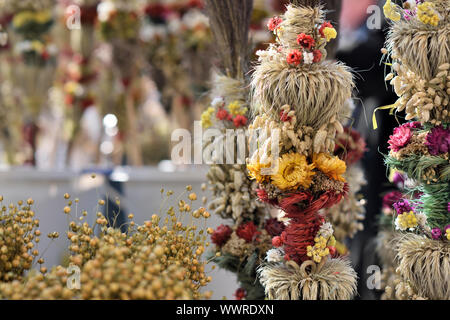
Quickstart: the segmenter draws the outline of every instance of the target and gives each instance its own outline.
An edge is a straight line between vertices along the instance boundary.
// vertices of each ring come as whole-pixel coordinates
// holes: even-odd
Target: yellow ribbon
[[[394,111],[395,107],[396,108],[398,104],[397,102],[395,103],[390,105],[379,107],[375,109],[374,108],[372,119],[373,125],[373,129],[376,130],[377,130],[378,127],[376,117],[376,111],[381,110],[385,110],[390,109],[390,110],[389,114],[392,115]]]

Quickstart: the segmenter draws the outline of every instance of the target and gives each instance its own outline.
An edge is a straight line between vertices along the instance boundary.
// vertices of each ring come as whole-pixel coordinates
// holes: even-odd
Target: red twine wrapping
[[[324,193],[314,200],[314,196],[308,192],[304,192],[292,194],[281,200],[276,205],[286,213],[286,217],[291,219],[288,225],[280,236],[275,236],[272,240],[273,247],[279,247],[283,246],[286,260],[293,260],[299,264],[311,258],[307,256],[307,246],[314,246],[314,239],[325,219],[317,212],[323,208],[328,208],[341,201],[342,197],[348,192],[348,185],[345,183],[344,191],[338,194],[334,192],[328,191]],[[267,194],[264,190],[257,190],[258,196],[262,196],[261,200],[274,204],[277,201],[269,200]],[[303,209],[298,205],[303,204]]]

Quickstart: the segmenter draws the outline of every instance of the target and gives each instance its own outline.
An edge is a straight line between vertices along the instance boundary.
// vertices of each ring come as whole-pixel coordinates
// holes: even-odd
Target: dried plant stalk
[[[248,33],[253,5],[253,0],[206,0],[206,10],[210,20],[210,25],[214,36],[218,54],[222,65],[221,72],[231,78],[238,79],[242,79],[248,70],[248,56],[250,48],[249,44]]]

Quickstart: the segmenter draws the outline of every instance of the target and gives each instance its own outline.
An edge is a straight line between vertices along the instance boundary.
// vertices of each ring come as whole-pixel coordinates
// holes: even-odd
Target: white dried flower
[[[321,225],[319,232],[321,236],[322,235],[325,238],[330,238],[333,234],[334,231],[332,226],[331,223],[327,222]]]
[[[216,109],[219,108],[224,107],[225,103],[225,101],[223,97],[217,97],[213,99],[211,103],[211,106]]]
[[[108,21],[111,15],[116,9],[116,7],[113,2],[107,1],[103,1],[105,2],[100,3],[97,8],[98,17],[99,21],[104,22]]]
[[[280,262],[284,260],[284,252],[282,249],[278,248],[275,248],[268,250],[266,254],[266,260],[269,262]]]
[[[314,55],[315,54],[311,53],[304,52],[303,55],[304,63],[307,64],[312,64],[314,59]]]

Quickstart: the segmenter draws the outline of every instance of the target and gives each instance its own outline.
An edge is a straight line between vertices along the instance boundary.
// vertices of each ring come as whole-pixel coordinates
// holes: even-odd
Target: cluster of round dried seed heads
[[[39,220],[35,219],[35,214],[32,208],[34,201],[29,198],[26,202],[20,201],[16,204],[11,203],[7,206],[2,205],[0,213],[0,282],[5,282],[22,279],[25,271],[30,270],[36,257],[38,257],[39,253],[37,246],[40,240],[41,233],[39,229]],[[39,263],[44,263],[43,258],[38,260]],[[0,197],[0,203],[3,203],[3,197]]]

